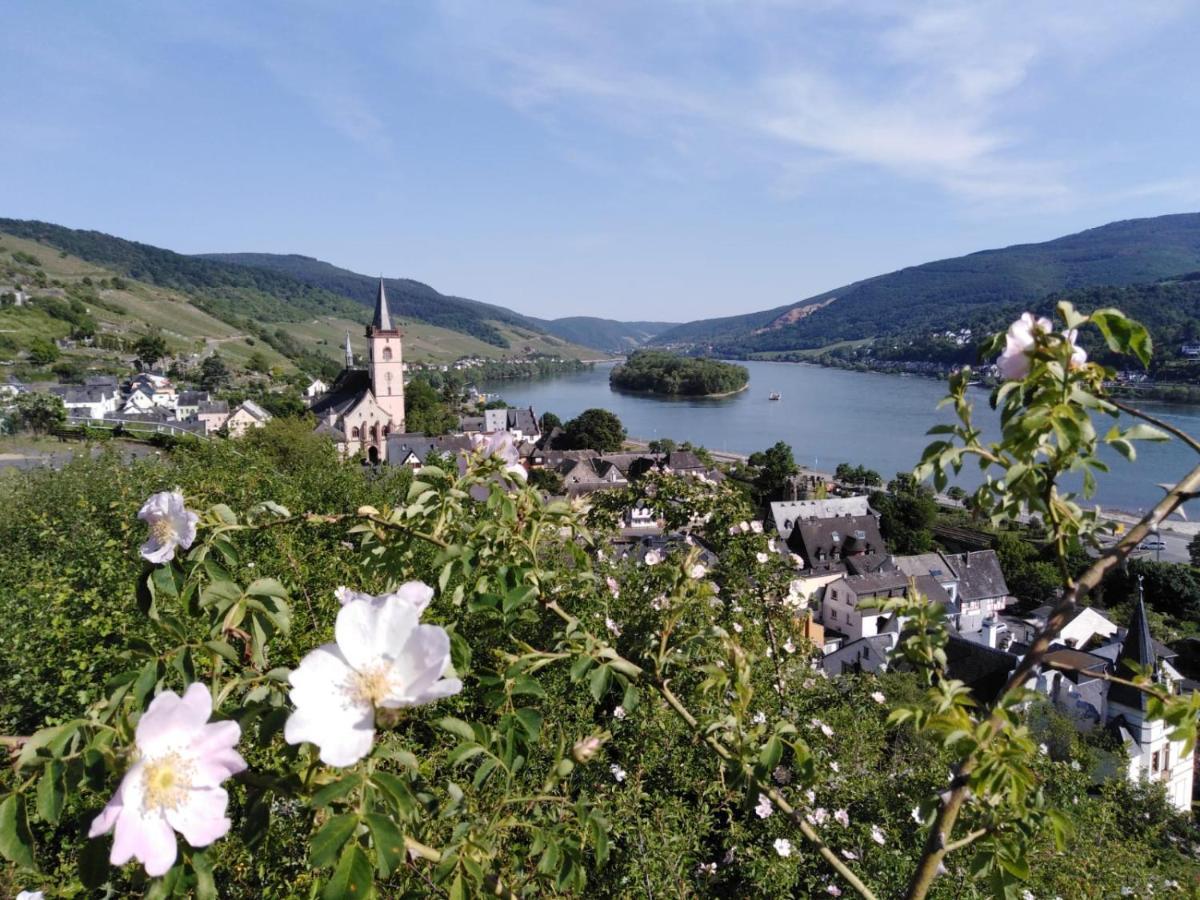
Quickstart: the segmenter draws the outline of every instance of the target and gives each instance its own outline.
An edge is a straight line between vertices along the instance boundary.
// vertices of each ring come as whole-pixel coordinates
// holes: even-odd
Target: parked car
[[[1152,550],[1154,551],[1166,549],[1166,544],[1161,538],[1146,538],[1138,545],[1138,549],[1143,550]]]

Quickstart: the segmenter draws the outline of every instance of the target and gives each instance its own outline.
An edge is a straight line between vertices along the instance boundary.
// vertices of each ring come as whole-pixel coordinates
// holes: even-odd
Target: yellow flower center
[[[391,686],[388,666],[380,665],[356,672],[352,680],[352,692],[356,698],[375,706],[389,694]]]
[[[169,542],[176,537],[176,531],[169,519],[158,519],[150,524],[149,529],[151,538],[161,545]]]
[[[146,764],[144,775],[144,797],[143,806],[147,808],[176,809],[181,805],[190,789],[191,766],[176,754],[169,754]]]

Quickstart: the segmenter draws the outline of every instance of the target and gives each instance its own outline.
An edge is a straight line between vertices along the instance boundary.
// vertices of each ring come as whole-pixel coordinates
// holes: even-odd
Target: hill
[[[539,325],[550,333],[571,342],[597,348],[610,353],[624,353],[640,347],[664,331],[676,327],[676,323],[654,322],[626,322],[587,316],[576,316],[549,320],[537,320]]]
[[[1156,281],[1200,269],[1200,213],[1121,221],[1042,243],[1017,245],[919,265],[850,284],[784,307],[738,316],[692,322],[661,332],[651,342],[657,345],[704,345],[714,353],[734,355],[816,348],[838,343],[899,334],[928,333],[966,325],[1004,305],[1031,303],[1054,292],[1104,285],[1119,286]]]

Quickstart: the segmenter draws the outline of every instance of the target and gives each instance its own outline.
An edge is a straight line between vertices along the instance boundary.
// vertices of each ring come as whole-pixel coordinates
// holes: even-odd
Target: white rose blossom
[[[760,520],[752,520],[750,523],[750,527],[753,533],[758,534],[763,534],[763,522]]]
[[[623,705],[617,705],[614,709],[612,714],[615,719],[620,720],[625,720],[627,713]]]
[[[41,891],[29,891],[21,890],[16,896],[15,900],[44,900],[44,893]]]
[[[870,696],[872,700],[881,705],[886,703],[886,697],[883,693],[879,691],[874,691]]]
[[[619,598],[620,591],[618,582],[611,576],[606,576],[606,585],[614,598]]]
[[[610,767],[610,771],[615,780],[619,783],[624,782],[627,776],[626,771],[617,764],[612,764]]]
[[[706,567],[700,563],[696,563],[691,568],[688,574],[693,579],[698,579],[702,578],[706,575],[707,571]]]
[[[756,559],[759,564],[765,564],[769,561],[769,557],[767,553],[761,551],[756,553]]]
[[[757,816],[762,819],[769,818],[773,812],[773,804],[769,797],[761,793],[758,796],[757,803],[755,810]]]
[[[512,478],[523,482],[527,480],[528,474],[526,470],[520,463],[520,456],[513,439],[512,435],[505,431],[485,435],[481,434],[475,434],[471,436],[472,449],[484,456],[493,456],[505,462],[505,474]]]
[[[877,825],[871,825],[871,839],[876,843],[882,846],[886,843],[886,836],[882,829]]]
[[[778,856],[785,858],[789,857],[792,852],[792,846],[790,841],[785,838],[776,838],[773,843],[774,848]]]
[[[654,566],[658,564],[662,561],[662,555],[656,550],[651,549],[644,555],[643,560],[644,564],[648,566]]]
[[[411,582],[395,594],[373,597],[360,595],[346,603],[338,613],[335,628],[336,642],[323,645],[308,653],[288,678],[292,686],[290,697],[296,707],[283,729],[286,742],[294,744],[306,742],[318,745],[322,762],[339,767],[353,765],[370,752],[375,734],[376,709],[397,709],[425,704],[457,694],[463,688],[460,679],[442,677],[450,666],[450,637],[441,626],[420,623],[421,607],[409,598],[419,593]]]
[[[996,364],[1004,380],[1022,380],[1029,375],[1032,360],[1029,353],[1035,346],[1037,333],[1049,334],[1053,327],[1051,322],[1045,318],[1035,319],[1031,313],[1026,312],[1010,326],[1006,335],[1006,345]]]
[[[335,589],[335,596],[342,607],[353,601],[364,601],[381,608],[390,598],[395,598],[412,606],[418,614],[422,613],[432,600],[434,593],[433,588],[419,581],[409,581],[401,585],[396,591],[380,595],[370,595],[342,586]]]
[[[192,847],[206,847],[227,833],[232,823],[226,816],[228,796],[220,783],[245,769],[247,765],[235,748],[242,733],[234,721],[208,722],[212,712],[212,697],[206,685],[193,682],[182,696],[166,690],[153,700],[137,724],[135,738],[138,757],[101,813],[92,823],[88,833],[91,839],[116,829],[109,862],[119,867],[134,858],[143,863],[148,876],[160,877],[172,868],[177,858],[176,830],[181,833]]]
[[[187,509],[183,495],[179,490],[155,493],[145,501],[137,516],[149,525],[149,539],[140,547],[140,555],[150,563],[161,564],[174,560],[176,548],[189,549],[195,539],[199,515]]]

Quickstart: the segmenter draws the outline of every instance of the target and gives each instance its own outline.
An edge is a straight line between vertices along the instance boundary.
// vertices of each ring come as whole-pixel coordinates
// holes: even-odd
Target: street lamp
[[[1154,538],[1155,544],[1156,562],[1161,562],[1161,551],[1163,544],[1159,534],[1159,527],[1157,523],[1150,526],[1150,531]]]

